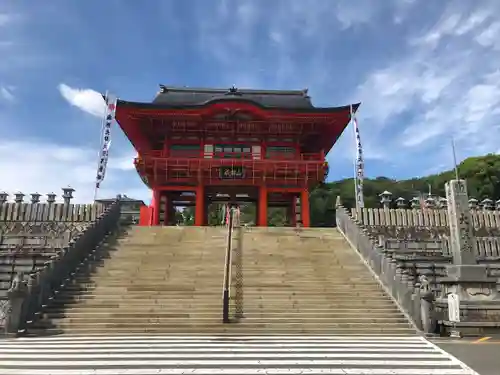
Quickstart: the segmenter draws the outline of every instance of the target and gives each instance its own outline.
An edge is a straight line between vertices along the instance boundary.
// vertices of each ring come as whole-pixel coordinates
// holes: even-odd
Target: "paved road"
[[[322,337],[293,336],[285,337],[168,337],[76,337],[61,336],[48,338],[24,338],[0,341],[0,374],[19,375],[75,375],[92,374],[99,375],[120,374],[124,375],[179,374],[196,374],[253,375],[262,374],[399,375],[471,375],[476,374],[460,362],[423,338],[419,337],[326,336]]]
[[[432,341],[438,346],[459,359],[475,370],[481,375],[500,375],[500,337],[483,338],[475,339],[462,339],[458,340],[450,339],[438,339]]]

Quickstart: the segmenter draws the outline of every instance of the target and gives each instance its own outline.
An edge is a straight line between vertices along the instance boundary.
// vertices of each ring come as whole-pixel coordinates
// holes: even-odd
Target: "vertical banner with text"
[[[355,174],[354,178],[355,184],[355,189],[356,211],[364,207],[363,183],[364,181],[364,165],[363,154],[358,125],[353,109],[351,104],[350,113],[354,128],[356,146],[355,169]]]
[[[111,127],[113,120],[114,122],[116,107],[117,100],[116,96],[107,93],[104,98],[106,105],[102,130],[101,141],[101,147],[99,153],[99,158],[97,172],[96,176],[95,191],[95,198],[97,194],[97,191],[100,187],[104,179],[106,172],[107,164],[109,156],[109,151],[111,143]]]

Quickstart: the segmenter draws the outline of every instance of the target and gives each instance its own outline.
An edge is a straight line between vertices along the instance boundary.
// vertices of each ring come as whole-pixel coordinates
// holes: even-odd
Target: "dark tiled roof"
[[[258,90],[230,88],[226,89],[200,88],[173,88],[160,85],[160,91],[153,101],[153,104],[169,106],[197,106],[204,105],[212,101],[231,100],[245,100],[254,102],[264,107],[271,108],[310,109],[314,108],[308,95],[306,90],[293,90],[289,91],[275,90]]]
[[[145,204],[143,200],[135,199],[125,196],[121,196],[120,199],[123,202],[133,202]],[[103,199],[96,199],[96,202],[101,203],[106,203],[113,202],[118,198],[105,198]]]

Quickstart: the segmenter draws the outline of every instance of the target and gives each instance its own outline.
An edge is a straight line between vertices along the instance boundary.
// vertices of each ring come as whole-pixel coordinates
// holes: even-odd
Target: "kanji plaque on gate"
[[[241,179],[245,177],[244,168],[240,166],[236,167],[221,167],[220,176],[223,179]]]

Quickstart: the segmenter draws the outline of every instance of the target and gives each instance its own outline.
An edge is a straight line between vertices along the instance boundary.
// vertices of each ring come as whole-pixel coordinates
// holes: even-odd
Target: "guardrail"
[[[232,242],[234,222],[234,216],[232,208],[229,212],[228,232],[227,239],[227,244],[225,260],[224,278],[223,287],[223,323],[229,323],[230,321],[229,313],[230,305],[230,299],[231,277],[231,269],[232,261],[231,257],[232,249]]]

